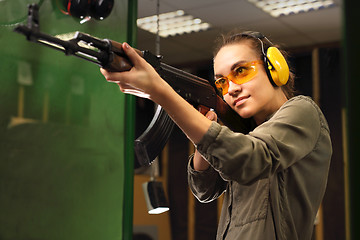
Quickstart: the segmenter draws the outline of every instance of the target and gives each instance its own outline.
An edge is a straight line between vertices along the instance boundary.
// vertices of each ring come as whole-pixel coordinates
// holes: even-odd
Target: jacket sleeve
[[[211,167],[204,171],[196,171],[193,167],[193,154],[190,158],[188,165],[188,181],[190,188],[194,195],[199,201],[204,203],[213,201],[219,197],[226,190],[227,182],[222,179],[217,171],[216,171]]]
[[[327,124],[321,122],[320,116],[321,112],[312,100],[305,97],[290,100],[286,103],[267,121],[262,124],[246,135],[233,132],[226,127],[218,124],[214,122],[207,133],[196,147],[201,154],[220,175],[225,180],[232,181],[236,181],[242,184],[248,185],[259,179],[265,178],[278,171],[285,169],[303,158],[313,150],[318,140],[320,134],[321,124]]]

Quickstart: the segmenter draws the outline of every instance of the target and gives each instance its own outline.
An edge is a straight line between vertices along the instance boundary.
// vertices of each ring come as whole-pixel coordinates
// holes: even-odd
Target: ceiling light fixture
[[[318,10],[331,7],[335,5],[334,0],[248,0],[249,2],[254,4],[257,7],[270,14],[271,16],[276,17],[289,15]]]
[[[193,16],[186,14],[182,9],[177,11],[159,14],[159,35],[165,38],[171,36],[179,35],[187,33],[195,32],[204,31],[210,28],[210,24],[205,22],[198,18],[194,18]],[[140,28],[155,34],[157,33],[157,25],[158,15],[148,16],[150,17],[141,18],[137,20],[137,26]]]

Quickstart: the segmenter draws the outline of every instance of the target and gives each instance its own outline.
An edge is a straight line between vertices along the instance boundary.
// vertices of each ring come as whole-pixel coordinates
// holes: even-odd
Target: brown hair
[[[233,31],[221,36],[217,39],[216,44],[213,55],[216,56],[222,47],[229,45],[238,43],[246,41],[254,50],[260,59],[263,60],[264,56],[261,42],[263,43],[263,47],[265,52],[269,47],[273,46],[278,48],[285,58],[286,62],[288,62],[288,54],[284,51],[280,49],[278,45],[276,45],[271,42],[264,36],[260,33],[256,32],[248,32],[250,31],[243,32]],[[285,85],[281,86],[282,90],[288,99],[292,98],[295,94],[294,84],[295,74],[289,66],[290,73],[288,81]]]

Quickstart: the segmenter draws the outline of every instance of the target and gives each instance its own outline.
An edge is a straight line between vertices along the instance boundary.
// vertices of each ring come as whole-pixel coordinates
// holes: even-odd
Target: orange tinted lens
[[[228,91],[229,84],[227,78],[221,77],[223,78],[220,78],[215,81],[215,85],[216,87],[222,95],[225,95]]]
[[[236,66],[231,72],[228,76],[219,78],[215,82],[215,84],[218,90],[224,95],[228,93],[229,85],[229,81],[231,81],[239,85],[247,82],[253,79],[253,77],[257,74],[258,70],[257,65],[261,61],[251,61],[253,62],[246,63],[242,63]]]
[[[231,81],[237,84],[242,84],[247,82],[253,79],[253,77],[257,74],[258,70],[258,69],[256,66],[258,62],[256,61],[248,63],[238,65],[229,75],[227,78]]]

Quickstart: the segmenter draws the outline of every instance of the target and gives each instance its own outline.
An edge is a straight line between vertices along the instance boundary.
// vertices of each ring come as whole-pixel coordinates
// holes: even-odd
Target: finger
[[[100,69],[100,70],[102,74],[108,82],[114,83],[127,82],[127,72],[110,72],[105,69],[101,68]]]
[[[109,72],[103,68],[100,68],[100,71],[104,76]]]
[[[142,64],[145,60],[136,52],[134,48],[131,47],[128,43],[124,42],[122,45],[123,49],[125,53],[129,58],[130,60],[133,64],[135,66],[139,64]]]
[[[208,111],[205,116],[209,119],[213,121],[216,121],[217,120],[217,116],[215,112],[213,111]]]
[[[111,74],[112,76],[111,72],[110,72],[103,68],[100,68],[100,71],[103,76],[104,76],[107,81],[111,81]]]

